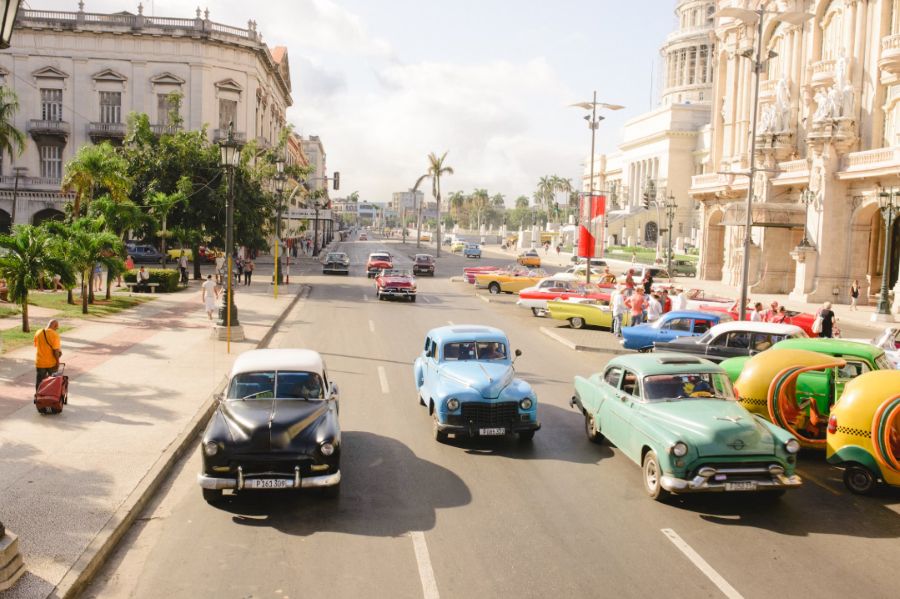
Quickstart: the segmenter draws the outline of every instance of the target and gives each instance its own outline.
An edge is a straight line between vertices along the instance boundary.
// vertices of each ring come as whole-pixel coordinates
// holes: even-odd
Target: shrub
[[[148,283],[156,283],[159,285],[156,289],[157,292],[168,293],[178,291],[179,286],[180,274],[178,270],[148,269],[149,275]],[[138,270],[129,270],[123,276],[125,283],[136,283],[137,274]]]

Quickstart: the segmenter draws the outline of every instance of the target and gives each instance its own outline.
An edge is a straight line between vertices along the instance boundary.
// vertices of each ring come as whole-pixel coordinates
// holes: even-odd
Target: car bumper
[[[323,267],[323,273],[349,273],[349,267],[347,266],[327,265]]]
[[[770,466],[768,470],[760,468],[742,468],[737,465],[731,468],[723,468],[701,467],[696,476],[691,479],[684,479],[669,475],[663,475],[660,480],[660,485],[667,491],[675,493],[719,492],[773,491],[800,487],[802,483],[801,477],[797,475],[787,475],[782,467],[776,465]],[[738,489],[730,485],[751,482],[752,488]],[[724,479],[716,480],[718,475],[725,475]]]
[[[390,290],[378,290],[378,293],[383,296],[390,297],[412,297],[416,296],[416,290],[400,290],[392,289]]]
[[[434,273],[434,268],[413,268],[413,273],[417,275],[420,274],[426,274],[433,275]]]
[[[452,434],[457,436],[480,437],[478,425],[463,425],[439,422],[436,427],[441,433]],[[504,428],[506,434],[513,434],[523,432],[540,430],[542,423],[535,421],[517,422],[498,428]]]
[[[215,490],[239,490],[246,489],[246,480],[263,478],[270,480],[285,481],[288,486],[280,487],[288,489],[311,488],[321,488],[334,486],[339,484],[341,480],[341,475],[340,471],[330,474],[314,476],[301,477],[298,469],[293,477],[285,476],[273,476],[267,475],[263,476],[253,475],[244,476],[240,470],[237,478],[220,477],[203,474],[198,474],[198,483],[201,488]]]

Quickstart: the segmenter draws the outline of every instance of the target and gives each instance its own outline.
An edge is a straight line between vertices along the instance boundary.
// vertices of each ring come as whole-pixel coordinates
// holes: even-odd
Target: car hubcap
[[[850,480],[852,485],[857,489],[864,489],[868,488],[869,484],[869,478],[864,472],[858,471],[854,471],[851,475]]]
[[[652,491],[656,490],[658,483],[658,477],[656,465],[654,461],[650,460],[647,465],[646,472],[646,476],[648,488]]]

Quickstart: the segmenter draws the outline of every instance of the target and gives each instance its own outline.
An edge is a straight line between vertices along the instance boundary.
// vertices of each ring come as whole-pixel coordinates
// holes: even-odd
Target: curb
[[[580,345],[566,339],[551,329],[546,327],[540,327],[540,331],[547,336],[572,350],[577,351],[599,353],[603,353],[615,355],[622,355],[633,352],[622,349],[610,349],[584,345]]]
[[[172,466],[189,450],[216,408],[215,396],[223,390],[227,381],[224,376],[207,401],[203,404],[178,437],[166,448],[161,456],[78,558],[48,597],[56,599],[73,599],[79,595],[104,565],[106,560],[166,479]],[[302,284],[299,291],[279,316],[256,347],[263,348],[268,346],[278,329],[299,301],[309,295],[310,286]]]

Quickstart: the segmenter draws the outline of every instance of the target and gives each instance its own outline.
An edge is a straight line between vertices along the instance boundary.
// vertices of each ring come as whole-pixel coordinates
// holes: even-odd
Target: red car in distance
[[[494,272],[502,269],[501,267],[495,266],[479,266],[475,267],[470,267],[464,268],[463,275],[466,282],[473,285],[475,282],[475,276],[480,273],[489,272]]]
[[[519,299],[517,304],[526,308],[530,308],[535,316],[542,316],[546,313],[548,300],[591,299],[608,303],[610,300],[611,290],[592,283],[588,285],[584,281],[569,274],[559,274],[541,280],[537,285],[519,291]]]
[[[366,267],[367,271],[367,276],[370,278],[377,275],[380,271],[393,268],[392,256],[387,252],[376,252],[369,255]]]
[[[412,302],[416,302],[416,280],[413,274],[409,270],[391,269],[382,271],[375,277],[376,295],[379,300],[383,300],[391,297],[406,299]]]

